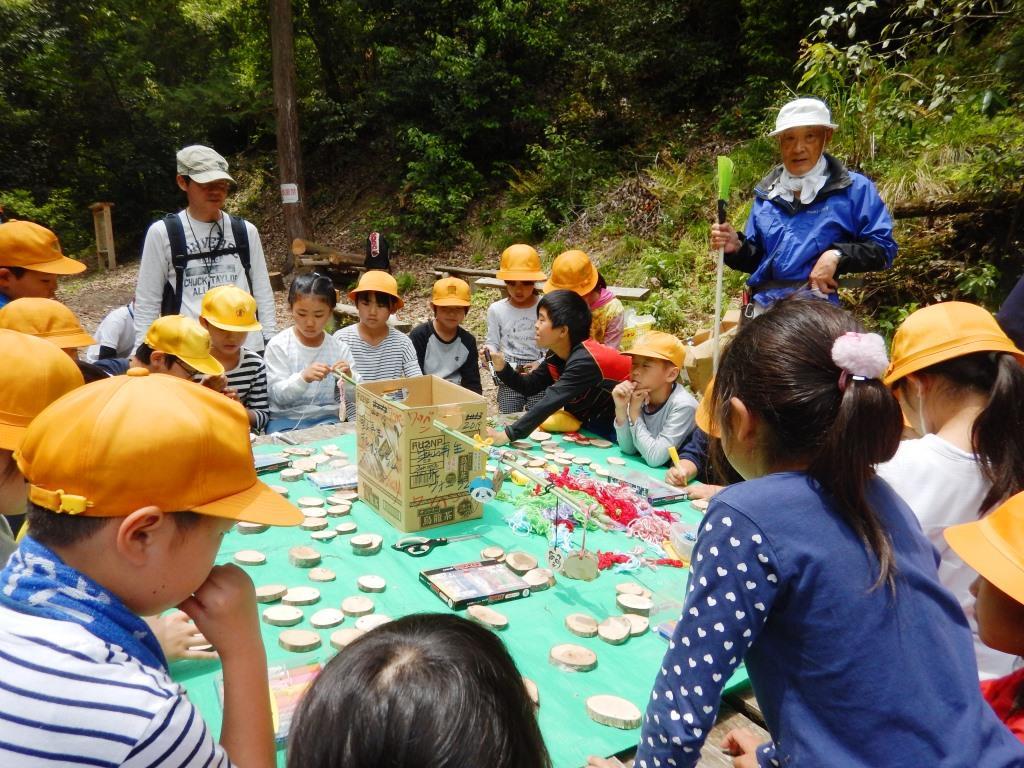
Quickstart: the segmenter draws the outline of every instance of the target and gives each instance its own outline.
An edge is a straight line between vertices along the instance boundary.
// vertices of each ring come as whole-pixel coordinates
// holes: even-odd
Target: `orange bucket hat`
[[[1024,493],[1019,493],[1010,498],[988,515],[978,520],[945,528],[944,535],[948,543],[963,561],[996,587],[1020,603],[1024,604]]]
[[[431,303],[437,306],[451,306],[468,308],[471,304],[470,287],[466,282],[458,278],[450,277],[438,280],[433,284]]]
[[[599,279],[598,271],[591,261],[586,253],[580,250],[568,250],[557,256],[552,265],[551,276],[542,289],[546,293],[556,290],[570,290],[583,297],[595,289]]]
[[[964,302],[944,302],[919,309],[908,316],[898,328],[893,338],[890,365],[884,377],[884,383],[889,386],[908,375],[945,361],[977,352],[1003,352],[1012,354],[1024,364],[1024,352],[1018,349],[1000,327],[991,313],[979,306]]]
[[[257,479],[249,437],[249,424],[244,407],[219,393],[176,377],[149,373],[145,368],[132,368],[126,374],[81,387],[47,408],[32,421],[14,458],[29,484],[28,500],[53,512],[98,517],[120,517],[152,503],[169,512],[192,511],[209,516],[276,525],[295,525],[302,521],[301,512]]]
[[[351,301],[356,302],[358,294],[362,292],[377,292],[386,294],[396,299],[394,311],[398,311],[404,306],[404,302],[399,295],[397,282],[393,276],[386,272],[379,270],[368,270],[362,274],[355,289],[349,292],[348,296]]]
[[[97,343],[93,337],[87,333],[71,310],[63,304],[53,299],[33,297],[26,297],[12,301],[0,309],[0,328],[22,332],[45,340],[62,349],[71,349],[89,346]]]
[[[512,244],[502,252],[500,260],[500,267],[496,274],[497,279],[505,281],[529,281],[536,282],[548,279],[547,275],[542,271],[540,257],[534,248],[526,244]]]

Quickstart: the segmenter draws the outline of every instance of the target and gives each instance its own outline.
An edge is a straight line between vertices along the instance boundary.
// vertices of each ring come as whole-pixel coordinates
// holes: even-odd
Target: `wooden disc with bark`
[[[597,655],[590,649],[574,644],[560,644],[552,647],[549,653],[549,662],[576,671],[589,671],[597,667]]]
[[[586,709],[589,717],[596,722],[616,728],[626,730],[638,728],[642,721],[642,715],[639,709],[631,702],[620,697],[602,694],[589,697],[586,701]]]
[[[525,552],[519,551],[513,551],[506,554],[505,562],[512,570],[521,575],[537,567],[537,559],[533,556]]]
[[[314,650],[320,647],[321,641],[319,634],[310,630],[295,629],[297,630],[284,630],[279,636],[278,640],[279,644],[283,649],[294,652],[306,652]]]
[[[333,647],[340,650],[346,647],[360,637],[366,633],[361,630],[353,628],[347,628],[338,630],[331,634],[330,642]]]
[[[577,636],[587,638],[596,636],[598,631],[598,621],[593,617],[584,613],[572,613],[565,617],[565,627],[572,633]]]
[[[312,567],[321,563],[321,554],[315,549],[308,546],[296,546],[289,549],[289,560],[292,565],[299,567]]]
[[[265,622],[273,626],[293,626],[302,621],[303,613],[299,608],[285,605],[279,605],[270,607],[264,610],[262,616]]]
[[[613,645],[622,645],[631,635],[631,625],[629,621],[622,616],[611,616],[602,621],[598,626],[597,632],[599,637],[606,642]]]
[[[508,626],[508,618],[503,614],[485,605],[472,605],[467,608],[467,614],[473,619],[479,623],[493,629],[503,629]]]

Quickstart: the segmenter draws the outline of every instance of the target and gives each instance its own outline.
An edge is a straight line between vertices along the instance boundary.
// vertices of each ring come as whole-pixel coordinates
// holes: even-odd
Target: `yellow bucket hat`
[[[551,277],[545,284],[543,289],[545,293],[563,289],[573,291],[582,297],[593,291],[599,280],[598,271],[591,261],[586,253],[580,250],[568,250],[557,256],[552,265]]]
[[[500,267],[496,274],[497,279],[505,281],[530,281],[535,282],[547,279],[547,275],[542,271],[540,257],[534,248],[526,244],[512,244],[502,252],[500,260]]]
[[[73,312],[63,304],[53,299],[33,297],[26,297],[12,301],[0,309],[0,328],[22,332],[45,340],[62,349],[71,349],[89,346],[97,343],[95,339],[85,331]]]
[[[978,520],[945,528],[944,535],[948,543],[964,562],[999,589],[1020,603],[1024,604],[1024,492],[1010,498],[988,515]]]
[[[405,305],[398,292],[397,282],[393,276],[386,272],[379,270],[368,270],[362,274],[355,289],[348,293],[348,297],[353,302],[357,301],[357,294],[363,292],[380,292],[394,297],[397,301],[393,311],[397,311]]]
[[[203,295],[200,316],[219,329],[234,332],[247,332],[260,331],[262,327],[257,318],[257,307],[255,299],[246,291],[234,285],[223,285],[211,289]]]

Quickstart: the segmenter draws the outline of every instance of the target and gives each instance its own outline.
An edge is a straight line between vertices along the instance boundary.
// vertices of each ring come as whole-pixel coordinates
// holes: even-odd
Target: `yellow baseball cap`
[[[582,297],[594,290],[599,278],[598,271],[591,261],[586,253],[580,250],[568,250],[557,256],[552,265],[551,276],[544,285],[543,289],[545,293],[562,289],[574,291]]]
[[[450,277],[437,280],[433,286],[431,303],[438,306],[446,306],[467,307],[471,306],[469,283],[457,278]]]
[[[120,517],[151,504],[168,512],[191,511],[210,516],[275,525],[297,525],[303,518],[301,512],[257,479],[249,437],[249,424],[244,407],[219,393],[175,377],[150,374],[145,368],[133,368],[124,376],[115,376],[80,388],[44,410],[31,424],[14,458],[29,483],[29,501],[52,511],[94,517]]]
[[[542,271],[540,257],[534,248],[526,244],[513,244],[503,251],[500,258],[500,267],[496,274],[497,279],[505,281],[531,281],[535,282],[547,279],[547,275]]]
[[[710,437],[720,438],[721,434],[713,420],[711,408],[712,398],[712,393],[714,386],[714,376],[706,386],[705,391],[699,403],[695,416],[695,424]]]
[[[196,321],[181,315],[166,315],[153,322],[147,331],[144,341],[152,349],[176,356],[188,365],[205,374],[219,375],[224,373],[223,365],[210,355],[211,343],[209,332]]]
[[[34,336],[7,329],[0,329],[0,347],[3,351],[3,364],[0,368],[0,449],[13,450],[18,447],[30,422],[53,401],[84,384],[83,374],[73,360],[57,346]]]
[[[682,368],[685,356],[685,348],[680,340],[671,334],[658,331],[651,331],[646,334],[631,348],[621,354],[633,356],[643,356],[668,361],[677,367]]]
[[[209,290],[203,295],[200,316],[219,329],[235,332],[247,332],[260,331],[262,327],[257,318],[257,307],[255,299],[246,291],[234,285],[222,285]]]
[[[1024,493],[1018,493],[1010,498],[991,513],[977,520],[945,528],[944,535],[951,548],[961,557],[963,561],[1000,590],[1024,605]]]
[[[96,340],[85,331],[72,311],[63,304],[55,300],[46,298],[27,297],[17,299],[0,308],[0,328],[21,332],[43,339],[62,349],[78,348],[97,344]]]
[[[57,236],[51,230],[31,222],[15,220],[0,224],[0,267],[18,267],[50,274],[63,275],[79,274],[86,269],[85,263],[63,256]]]
[[[404,306],[404,302],[399,295],[397,282],[389,273],[379,270],[368,270],[362,274],[355,289],[349,292],[348,296],[353,302],[357,301],[357,294],[361,292],[380,292],[394,297],[397,301],[393,311],[400,310]]]
[[[1000,327],[991,313],[977,305],[956,301],[941,303],[919,309],[907,317],[896,331],[892,343],[891,360],[883,382],[888,386],[908,375],[945,361],[977,352],[1003,352],[1013,354],[1024,364],[1024,352],[1018,349]]]

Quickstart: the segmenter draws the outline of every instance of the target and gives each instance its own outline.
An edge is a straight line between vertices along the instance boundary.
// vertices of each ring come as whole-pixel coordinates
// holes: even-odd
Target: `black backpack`
[[[232,245],[206,252],[187,253],[187,248],[184,229],[178,214],[171,213],[162,218],[168,234],[173,267],[175,271],[175,287],[165,282],[161,306],[161,315],[180,314],[182,301],[184,273],[188,263],[195,259],[216,257],[222,255],[237,254],[242,264],[250,291],[252,291],[252,281],[250,275],[250,249],[245,220],[239,217],[231,216],[230,221],[234,241]]]

